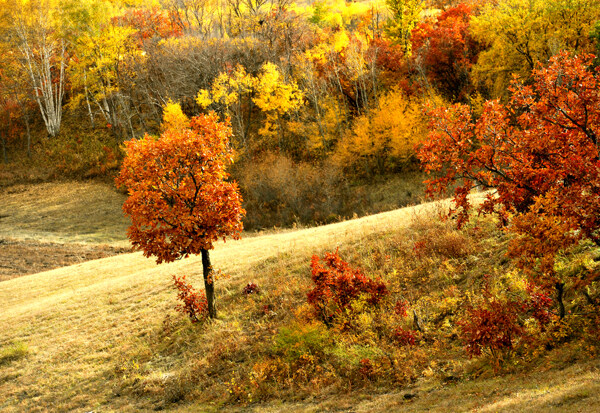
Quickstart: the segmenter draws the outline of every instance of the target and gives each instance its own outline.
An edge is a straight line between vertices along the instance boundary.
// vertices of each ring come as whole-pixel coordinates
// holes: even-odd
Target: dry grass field
[[[187,274],[199,284],[201,277],[201,263],[197,256],[161,266],[137,253],[123,254],[20,277],[0,282],[0,412],[78,411],[83,412],[132,412],[164,409],[183,412],[208,411],[301,412],[340,411],[364,412],[469,411],[491,412],[504,411],[600,411],[600,363],[595,359],[574,364],[567,361],[541,366],[532,371],[449,384],[426,376],[407,387],[393,391],[345,393],[300,400],[232,405],[203,399],[162,404],[154,401],[150,395],[169,387],[168,383],[184,371],[183,358],[195,357],[200,362],[211,350],[212,343],[242,334],[238,314],[245,304],[236,298],[241,287],[251,280],[263,286],[276,285],[291,295],[298,295],[296,273],[307,273],[310,255],[345,244],[359,245],[364,240],[407,229],[416,217],[434,219],[440,204],[425,204],[315,228],[266,233],[218,244],[211,254],[213,265],[229,275],[216,281],[221,304],[219,320],[200,328],[195,335],[181,335],[176,338],[180,349],[192,343],[197,354],[190,355],[184,351],[153,357],[152,372],[141,376],[138,359],[158,334],[167,334],[165,324],[181,316],[173,311],[175,293],[171,285],[171,275]],[[110,203],[120,203],[120,195],[99,187],[82,185],[71,192],[49,185],[32,190],[25,187],[3,195],[0,207],[0,236],[48,241],[122,243],[125,221],[102,223],[103,210],[109,217]],[[79,199],[89,202],[88,212],[69,212],[69,206]],[[123,391],[125,380],[140,392]],[[47,206],[39,206],[45,196],[49,196]]]

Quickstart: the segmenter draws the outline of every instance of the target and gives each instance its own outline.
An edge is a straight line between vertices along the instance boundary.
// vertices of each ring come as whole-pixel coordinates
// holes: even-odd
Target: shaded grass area
[[[61,243],[111,244],[115,246],[124,247],[128,245],[126,232],[130,220],[123,215],[121,207],[127,196],[117,191],[111,183],[96,181],[70,181],[0,187],[0,239],[6,239]],[[356,203],[356,216],[392,210],[397,208],[422,202],[423,196],[422,174],[418,172],[407,172],[406,174],[386,177],[372,183],[358,183],[352,187],[353,199],[345,201]],[[291,222],[272,222],[273,227],[290,226]],[[327,222],[333,222],[345,218],[334,214]],[[278,208],[288,208],[289,200],[282,200]],[[259,209],[251,212],[256,216],[268,213]],[[290,210],[288,215],[294,213]]]
[[[121,207],[126,197],[108,184],[96,182],[56,182],[33,185],[16,185],[0,189],[0,237],[41,241],[45,242],[108,243],[120,242],[126,245],[126,230],[130,221],[121,213]]]

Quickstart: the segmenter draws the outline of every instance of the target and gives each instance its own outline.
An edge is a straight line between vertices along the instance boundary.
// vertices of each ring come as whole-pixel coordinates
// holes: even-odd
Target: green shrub
[[[286,362],[293,363],[305,357],[309,357],[318,359],[324,356],[332,347],[334,343],[329,331],[320,324],[308,324],[304,325],[296,324],[289,327],[282,327],[277,334],[274,340],[273,350],[276,354],[281,356]]]

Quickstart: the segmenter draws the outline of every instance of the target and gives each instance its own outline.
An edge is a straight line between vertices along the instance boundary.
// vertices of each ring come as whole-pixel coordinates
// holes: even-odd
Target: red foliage
[[[410,74],[410,68],[408,62],[402,50],[402,46],[385,37],[377,36],[371,42],[370,48],[376,57],[375,63],[380,72],[379,76],[383,85],[388,88],[398,87],[408,95],[415,95],[418,91],[418,84],[412,81]]]
[[[395,314],[398,315],[403,318],[407,317],[409,304],[406,300],[398,300],[395,305],[394,310]]]
[[[113,19],[114,23],[124,26],[128,26],[137,30],[136,36],[140,44],[155,38],[162,39],[173,37],[179,37],[183,34],[181,26],[175,23],[167,11],[162,10],[157,7],[151,8],[130,8],[125,11],[123,15]]]
[[[260,293],[260,289],[256,283],[251,283],[253,282],[249,283],[243,288],[242,293],[243,295],[258,294]]]
[[[171,261],[211,249],[217,239],[231,236],[238,239],[243,226],[241,220],[245,212],[241,205],[242,200],[236,183],[226,181],[228,175],[224,168],[232,162],[232,151],[227,140],[231,134],[231,126],[227,123],[218,122],[216,114],[194,117],[191,121],[191,129],[179,130],[171,129],[164,131],[159,139],[146,135],[143,139],[125,141],[126,156],[115,184],[128,188],[129,196],[123,206],[124,212],[131,217],[132,223],[128,230],[128,235],[134,247],[143,250],[145,257],[155,256],[158,263]]]
[[[324,265],[320,263],[320,258],[314,254],[311,261],[312,279],[316,287],[308,293],[308,303],[313,306],[319,318],[327,325],[331,325],[333,321],[350,307],[352,301],[364,295],[368,304],[375,306],[389,293],[383,281],[375,281],[365,276],[360,269],[354,269],[346,262],[341,259],[337,251],[333,253],[325,253]]]
[[[511,213],[516,214],[511,227],[512,231],[520,235],[511,245],[513,255],[518,256],[521,267],[540,276],[536,281],[546,285],[557,282],[553,268],[556,254],[585,237],[600,245],[600,73],[600,68],[592,68],[593,55],[571,56],[565,52],[552,57],[548,67],[538,67],[533,73],[533,85],[524,85],[515,80],[511,87],[512,96],[507,106],[495,101],[487,102],[481,118],[475,121],[465,105],[456,105],[449,108],[434,110],[429,141],[420,148],[418,155],[428,172],[441,172],[443,176],[427,181],[429,194],[441,193],[456,183],[454,202],[457,208],[459,226],[466,222],[471,205],[467,196],[472,188],[495,189],[478,208],[481,213],[497,213],[505,224]]]
[[[406,330],[401,327],[397,327],[394,332],[394,339],[401,347],[411,345],[409,346],[413,346],[416,344],[416,340],[415,333],[410,330]]]
[[[542,331],[544,330],[546,325],[551,321],[551,315],[550,309],[554,303],[551,297],[540,288],[532,284],[527,284],[527,292],[529,296],[529,299],[525,301],[524,310],[528,311],[533,318],[537,320],[541,327]]]
[[[462,3],[443,12],[434,20],[426,20],[419,24],[412,32],[412,46],[415,53],[414,57],[424,70],[429,81],[433,84],[446,96],[453,99],[460,100],[468,93],[470,67],[476,62],[481,47],[469,33],[469,21],[472,14],[472,6]]]
[[[502,352],[513,349],[515,340],[525,337],[526,333],[523,327],[524,320],[530,317],[534,318],[539,324],[542,331],[551,320],[552,315],[549,310],[554,303],[543,288],[528,283],[526,290],[528,297],[521,299],[495,298],[490,291],[487,279],[482,292],[483,301],[476,306],[468,305],[464,319],[458,322],[461,329],[462,340],[466,343],[465,349],[470,357],[481,355],[483,349],[487,349],[498,362]]]
[[[487,102],[482,117],[474,122],[467,106],[457,105],[432,111],[432,123],[428,141],[420,148],[418,155],[428,172],[443,172],[443,176],[427,181],[429,194],[442,193],[456,182],[454,202],[459,210],[459,224],[465,223],[470,205],[467,195],[473,187],[495,188],[498,195],[488,197],[479,209],[486,213],[496,212],[505,220],[510,212],[524,213],[538,200],[548,194],[559,207],[552,212],[572,220],[573,229],[580,229],[584,235],[596,238],[595,232],[600,224],[600,159],[598,136],[600,132],[600,69],[592,70],[590,66],[593,56],[572,56],[562,53],[552,58],[549,67],[534,70],[534,85],[528,86],[520,85],[515,79],[511,88],[513,94],[508,105],[503,105],[496,101]]]
[[[484,302],[477,306],[468,306],[464,319],[458,322],[461,329],[461,337],[465,344],[465,350],[470,357],[481,355],[483,349],[489,350],[493,358],[498,358],[501,352],[512,349],[516,339],[524,335],[525,331],[519,324],[519,315],[524,307],[520,301],[510,300],[500,300],[491,296],[486,285],[483,292]]]
[[[207,299],[204,292],[195,290],[192,286],[185,281],[185,275],[181,277],[174,276],[173,277],[175,287],[178,291],[178,299],[183,303],[178,305],[174,308],[179,312],[188,316],[193,323],[206,320],[209,315]]]
[[[375,370],[373,364],[370,359],[366,358],[360,360],[359,365],[360,363],[359,372],[364,378],[369,379],[373,378],[375,375]]]

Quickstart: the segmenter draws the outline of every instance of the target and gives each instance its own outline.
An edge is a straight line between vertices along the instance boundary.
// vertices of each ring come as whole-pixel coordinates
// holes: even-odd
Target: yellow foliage
[[[175,103],[170,99],[163,107],[163,121],[160,128],[164,131],[169,130],[182,130],[190,127],[190,123],[189,118],[184,114],[179,103]]]
[[[426,125],[422,113],[422,107],[421,102],[407,98],[400,90],[394,90],[387,95],[381,98],[378,107],[359,117],[355,121],[351,131],[344,136],[338,143],[334,156],[334,161],[341,167],[360,175],[369,175],[380,174],[398,169],[413,159],[415,146],[426,134]]]
[[[283,78],[278,68],[272,63],[268,62],[263,65],[261,72],[254,83],[257,95],[252,99],[255,103],[262,111],[266,112],[273,111],[282,114],[299,109],[303,103],[303,94],[294,81],[286,82]]]
[[[553,55],[561,50],[582,51],[590,50],[592,42],[588,35],[594,24],[600,17],[600,8],[597,0],[501,0],[496,3],[491,2],[484,8],[479,16],[473,17],[471,24],[472,33],[481,42],[490,46],[481,53],[473,70],[474,79],[488,88],[494,96],[506,96],[507,87],[514,73],[526,79],[538,62],[546,62]]]
[[[350,41],[350,40],[346,31],[346,30],[342,29],[340,30],[334,34],[333,39],[333,48],[336,52],[340,53],[341,52],[349,45]]]
[[[291,112],[299,109],[304,103],[304,96],[294,81],[286,82],[279,70],[274,64],[267,62],[263,66],[259,75],[254,82],[256,96],[253,98],[253,102],[265,113],[266,117],[262,127],[259,131],[259,134],[264,137],[272,137],[283,132],[281,123],[283,116]]]

